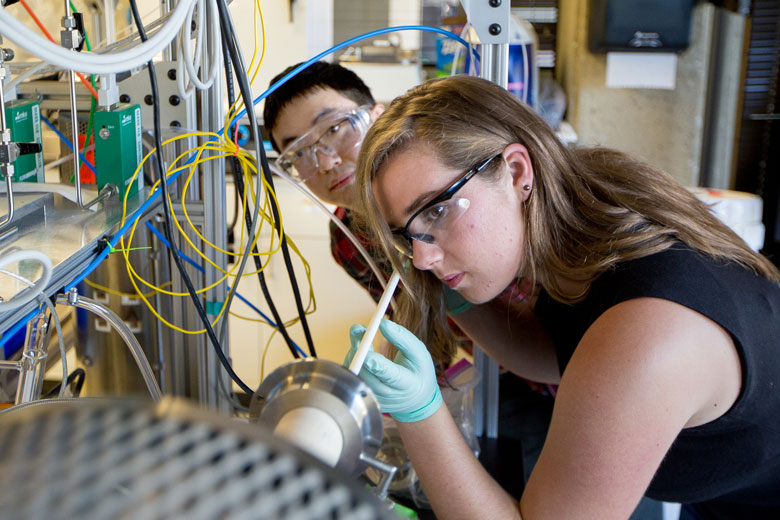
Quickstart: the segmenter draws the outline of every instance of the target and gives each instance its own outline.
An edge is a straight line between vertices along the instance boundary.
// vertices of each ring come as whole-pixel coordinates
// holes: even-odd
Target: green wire
[[[85,44],[88,51],[91,51],[91,47],[90,43],[86,30],[84,30],[84,34]],[[72,1],[73,0],[69,0],[69,4],[71,8],[73,14],[78,14],[78,12],[75,7]]]
[[[91,101],[91,105],[86,134],[81,154],[86,155],[86,148],[88,147],[92,131],[94,114],[96,109],[97,103],[94,96]],[[91,51],[91,45],[85,28],[84,35],[85,44],[87,51]],[[72,1],[73,0],[69,0],[69,3],[71,10],[74,14],[78,13]],[[91,83],[94,89],[97,87],[94,73],[91,77]],[[74,182],[76,173],[75,171],[71,178],[71,182]],[[75,147],[79,143],[74,143]]]

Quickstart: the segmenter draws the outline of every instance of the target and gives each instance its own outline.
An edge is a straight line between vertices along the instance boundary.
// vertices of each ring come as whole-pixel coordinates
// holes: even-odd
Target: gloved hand
[[[414,422],[422,420],[433,414],[442,405],[442,397],[438,384],[432,359],[425,345],[407,329],[391,321],[382,319],[379,329],[384,337],[398,348],[398,352],[393,362],[377,352],[369,351],[359,375],[373,390],[379,402],[382,412],[391,414],[394,419],[403,422]],[[348,366],[354,355],[366,329],[360,325],[353,325],[350,330],[350,338],[351,348],[347,355],[344,365]]]
[[[474,305],[464,298],[459,292],[449,288],[449,287],[443,285],[444,300],[447,314],[450,315],[456,315],[466,311]]]

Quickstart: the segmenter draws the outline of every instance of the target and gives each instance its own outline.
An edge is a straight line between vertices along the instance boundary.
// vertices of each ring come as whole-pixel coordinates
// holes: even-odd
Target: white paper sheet
[[[677,61],[677,55],[672,53],[624,52],[609,52],[607,56],[607,71],[606,85],[610,88],[640,88],[673,90],[675,86]]]

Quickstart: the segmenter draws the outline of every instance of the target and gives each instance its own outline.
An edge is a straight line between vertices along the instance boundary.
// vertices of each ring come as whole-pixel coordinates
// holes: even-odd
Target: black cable
[[[162,162],[161,153],[162,145],[160,136],[161,132],[160,118],[159,97],[155,69],[151,59],[147,64],[152,92],[154,121],[154,136],[156,149],[154,155],[155,163],[160,174],[160,183],[163,201],[164,219],[163,231],[171,246],[170,253],[188,290],[197,312],[203,323],[210,340],[221,363],[232,379],[247,394],[251,395],[255,392],[242,381],[232,368],[221,347],[191,280],[186,272],[184,265],[175,245],[169,196],[167,183]],[[148,41],[138,10],[136,0],[129,0],[134,20],[142,42]]]
[[[253,257],[261,289],[280,332],[294,358],[300,357],[283,323],[283,321],[274,303],[266,282],[263,267],[258,252],[256,243],[251,251],[254,253]],[[228,100],[228,106],[233,106],[235,99],[235,95],[233,87],[233,78],[228,51],[227,35],[223,34],[222,43],[222,48],[226,80],[226,84]],[[234,172],[234,179],[236,191],[240,196],[243,201],[245,186],[243,176],[239,174],[241,167],[237,156],[232,156]],[[248,232],[252,233],[252,217],[249,212],[245,212],[245,221]],[[248,240],[252,240],[251,236]]]
[[[219,11],[223,37],[227,43],[229,53],[235,69],[241,93],[251,125],[260,155],[259,159],[261,163],[263,175],[270,191],[274,194],[275,190],[272,176],[261,138],[258,134],[258,126],[256,121],[250,87],[247,80],[247,73],[238,55],[236,34],[234,34],[229,11],[225,0],[217,0],[217,6]],[[286,235],[282,235],[280,223],[281,221],[276,204],[271,205],[274,221],[274,226],[280,239],[283,256],[287,272],[291,283],[300,320],[311,356],[316,358],[316,353],[303,306],[287,243]]]
[[[67,376],[65,383],[66,386],[70,386],[74,383],[74,387],[72,390],[73,397],[79,397],[85,378],[85,371],[81,368],[77,368]],[[58,395],[62,384],[61,381],[46,394],[42,396],[43,399],[52,398]]]

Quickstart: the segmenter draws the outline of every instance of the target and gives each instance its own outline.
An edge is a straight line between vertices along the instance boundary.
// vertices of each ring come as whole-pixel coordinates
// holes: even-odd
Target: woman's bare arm
[[[497,300],[480,305],[477,305],[462,313],[451,317],[466,334],[484,351],[507,369],[521,377],[538,382],[556,384],[561,380],[554,347],[548,335],[542,328],[532,310],[530,303],[522,309],[510,308],[503,302]]]
[[[732,340],[722,328],[694,311],[665,300],[645,298],[622,303],[606,312],[585,334],[561,381],[549,434],[519,505],[479,466],[444,408],[423,422],[398,424],[404,442],[439,519],[519,518],[535,520],[570,518],[628,519],[680,429],[715,419],[735,402],[742,382],[739,361]]]

